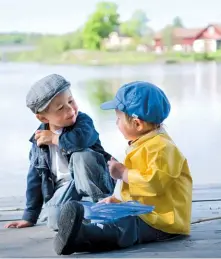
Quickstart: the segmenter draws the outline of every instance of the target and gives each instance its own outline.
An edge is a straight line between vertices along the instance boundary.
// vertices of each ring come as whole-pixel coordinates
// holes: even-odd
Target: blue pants
[[[141,244],[159,241],[164,241],[176,238],[180,235],[166,233],[156,229],[150,226],[142,220],[137,216],[127,216],[129,217],[122,218],[114,222],[98,224],[98,223],[93,224],[89,224],[83,223],[77,236],[73,244],[72,245],[74,252],[96,252],[112,250],[122,248],[130,247],[137,244]]]
[[[73,179],[65,184],[60,186],[55,192],[53,196],[45,205],[43,212],[42,218],[47,220],[47,226],[53,230],[57,230],[57,222],[60,212],[62,205],[66,202],[72,200],[80,201],[85,200],[96,202],[112,194],[114,189],[114,183],[109,174],[107,167],[106,162],[102,154],[96,152],[89,149],[80,152],[76,152],[72,154],[69,164],[69,169]]]

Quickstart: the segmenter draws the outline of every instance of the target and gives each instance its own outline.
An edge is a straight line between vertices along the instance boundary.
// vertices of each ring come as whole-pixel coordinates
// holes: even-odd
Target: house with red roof
[[[188,52],[193,51],[198,53],[207,52],[216,52],[221,46],[221,24],[210,24],[203,28],[174,28],[171,33],[171,37],[172,49],[175,51],[179,51]],[[154,37],[154,49],[158,54],[166,50],[169,47],[165,45],[164,40],[163,31],[159,31],[161,32],[156,33]]]

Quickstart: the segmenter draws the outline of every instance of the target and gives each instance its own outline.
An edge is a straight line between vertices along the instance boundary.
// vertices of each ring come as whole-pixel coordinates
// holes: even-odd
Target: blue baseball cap
[[[151,123],[159,124],[163,122],[168,116],[170,112],[171,107],[169,101],[166,96],[164,92],[158,87],[153,84],[147,82],[141,81],[136,81],[124,85],[118,90],[114,99],[110,101],[106,102],[101,105],[101,109],[105,110],[116,109],[121,111],[133,117],[138,118],[144,121]]]

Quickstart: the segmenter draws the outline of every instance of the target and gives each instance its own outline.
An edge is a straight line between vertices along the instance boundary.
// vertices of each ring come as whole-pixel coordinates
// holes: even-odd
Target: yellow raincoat
[[[189,234],[190,230],[192,199],[192,180],[187,162],[187,161],[164,129],[159,129],[143,136],[134,142],[128,147],[127,154],[124,163],[129,170],[128,175],[129,184],[123,182],[121,186],[121,196],[123,201],[136,200],[143,204],[154,205],[155,209],[152,213],[139,216],[146,222],[146,223],[155,228],[168,233],[185,234]]]

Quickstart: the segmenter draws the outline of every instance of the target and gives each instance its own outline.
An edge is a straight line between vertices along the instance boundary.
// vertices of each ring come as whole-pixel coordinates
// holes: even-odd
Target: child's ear
[[[143,124],[141,120],[137,118],[134,118],[133,121],[135,128],[139,131],[143,130]]]
[[[47,124],[49,122],[45,116],[41,114],[36,114],[36,118],[43,123]]]

